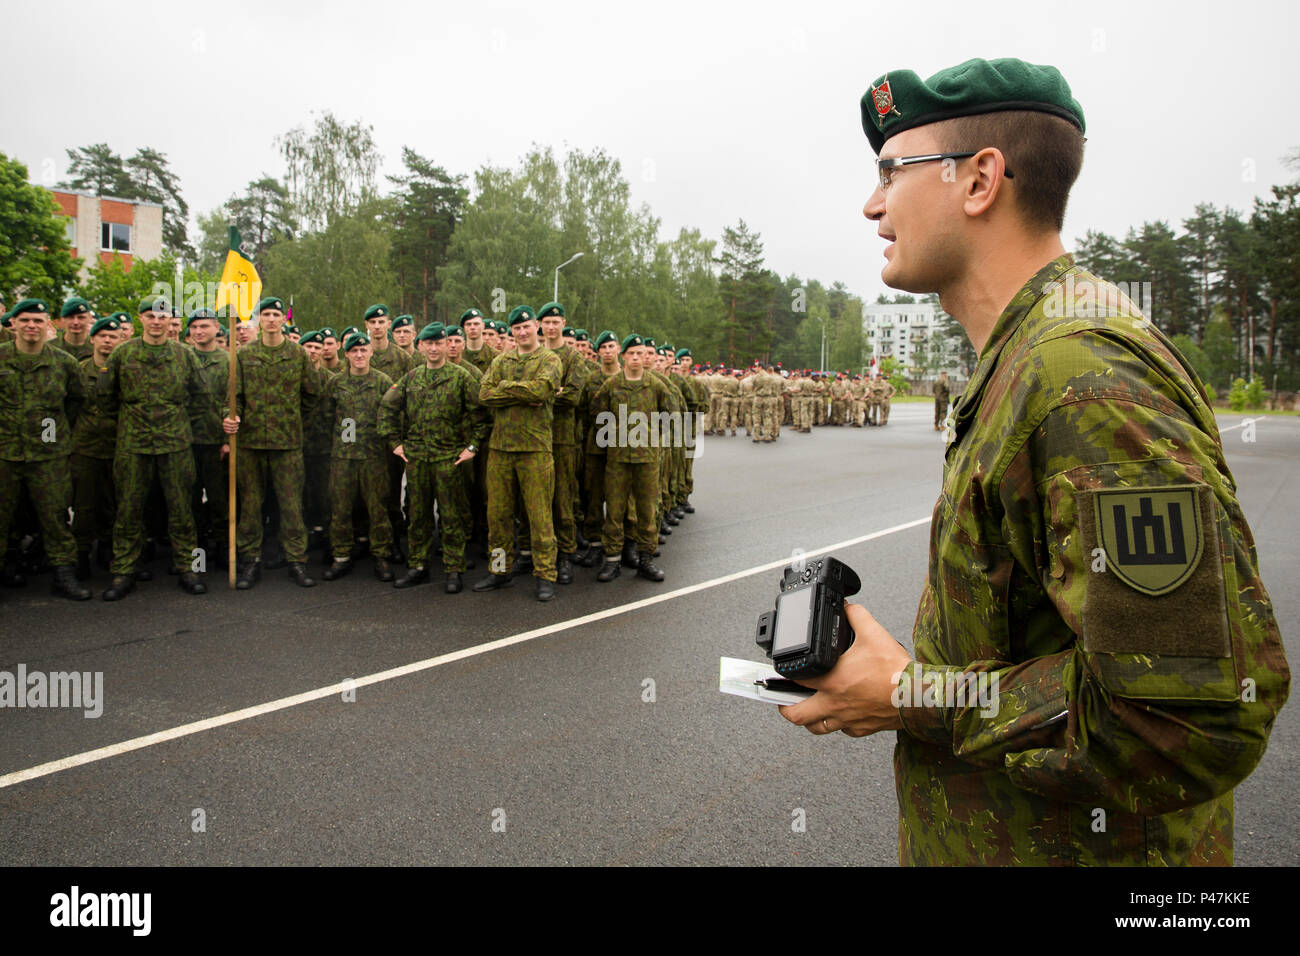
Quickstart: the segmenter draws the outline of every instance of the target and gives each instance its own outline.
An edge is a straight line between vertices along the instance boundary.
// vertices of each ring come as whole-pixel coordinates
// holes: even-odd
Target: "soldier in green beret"
[[[496,335],[495,329],[488,330],[481,312],[472,308],[462,313],[458,323],[465,333],[466,341],[464,361],[477,368],[481,372],[485,372],[498,353],[490,343],[487,336],[489,332],[493,339]]]
[[[376,578],[389,583],[395,575],[386,561],[393,547],[393,532],[385,510],[384,491],[387,485],[387,450],[379,432],[379,405],[393,384],[390,377],[370,367],[371,344],[367,335],[358,333],[350,337],[342,346],[350,368],[347,373],[331,377],[325,385],[321,404],[328,409],[332,442],[329,489],[330,509],[330,538],[334,561],[322,576],[327,580],[335,580],[352,569],[351,550],[353,542],[352,514],[358,500],[363,503],[369,519],[369,542]]]
[[[1073,264],[1060,238],[1068,196],[1084,160],[1084,114],[1057,69],[1007,59],[969,61],[923,80],[910,70],[880,75],[861,99],[863,126],[878,157],[879,181],[863,212],[887,243],[882,279],[897,290],[939,293],[941,306],[962,325],[980,358],[954,416],[931,534],[930,573],[913,630],[914,658],[860,605],[846,608],[857,640],[829,674],[804,682],[820,693],[781,712],[813,733],[898,731],[894,758],[901,861],[908,864],[1135,865],[1232,864],[1232,791],[1258,764],[1290,685],[1287,659],[1205,386],[1177,350],[1115,287]]]
[[[240,500],[240,515],[237,531],[238,589],[251,589],[260,578],[263,537],[263,501],[268,484],[273,490],[280,509],[280,542],[289,564],[289,578],[301,587],[314,587],[316,582],[306,574],[307,535],[303,517],[303,416],[318,404],[321,387],[320,376],[303,349],[283,336],[284,308],[282,299],[267,297],[258,304],[258,340],[236,350],[236,406],[222,422],[227,435],[238,434],[237,485]]]
[[[367,308],[364,317],[366,329],[372,348],[371,366],[389,376],[394,382],[400,380],[415,364],[414,359],[401,349],[391,345],[389,338],[391,320],[389,308],[385,304],[379,303]],[[405,464],[398,456],[389,454],[388,459],[389,486],[386,496],[387,508],[394,538],[394,551],[390,557],[396,561],[404,561],[399,542],[407,535],[407,523],[403,508],[402,493]]]
[[[53,592],[78,601],[88,599],[92,593],[77,582],[74,571],[75,543],[67,518],[72,492],[69,457],[74,448],[73,425],[86,399],[77,362],[63,350],[46,346],[51,326],[48,305],[40,299],[30,298],[19,301],[10,312],[14,341],[0,343],[0,548],[7,546],[13,512],[24,484],[33,504],[49,561],[54,567]],[[17,584],[22,580],[6,568],[6,583]]]
[[[89,330],[96,320],[95,314],[87,301],[79,297],[72,297],[65,302],[61,310],[60,331],[53,344],[70,354],[79,362],[90,356],[92,348],[89,338]]]
[[[83,407],[74,426],[74,448],[71,460],[74,517],[72,528],[77,550],[76,577],[80,580],[89,580],[92,547],[96,552],[96,560],[105,571],[109,568],[112,555],[113,526],[116,513],[116,496],[113,478],[113,462],[116,447],[117,417],[106,413],[101,403],[89,400]],[[82,386],[87,396],[97,395],[99,377],[106,374],[109,357],[119,343],[120,322],[111,316],[96,320],[90,329],[88,338],[92,346],[92,355],[79,363]]]
[[[553,527],[554,464],[552,456],[553,405],[563,377],[563,365],[554,352],[540,345],[536,315],[529,306],[518,306],[510,313],[510,323],[518,350],[503,354],[492,363],[480,386],[480,401],[493,410],[493,425],[489,443],[487,486],[491,573],[474,586],[476,592],[509,586],[508,559],[512,553],[516,496],[522,500],[529,525],[533,574],[537,580],[537,600],[552,600],[556,575],[556,542]]]
[[[101,597],[107,601],[120,600],[133,590],[135,580],[148,580],[152,575],[138,565],[145,548],[146,501],[156,477],[165,502],[172,563],[182,589],[194,595],[207,593],[202,577],[206,558],[199,552],[191,499],[195,477],[192,421],[203,418],[203,394],[198,359],[194,350],[168,338],[173,316],[169,304],[160,297],[148,297],[139,304],[139,316],[143,331],[142,338],[124,343],[110,354],[106,374],[98,377],[97,394],[105,412],[119,419],[114,461],[114,483],[118,499],[114,532],[113,579]]]
[[[620,343],[613,330],[604,330],[596,337],[596,350],[600,363],[589,371],[579,406],[584,422],[584,447],[583,464],[585,497],[582,503],[583,522],[582,535],[593,544],[589,550],[577,563],[588,568],[603,564],[605,556],[602,544],[602,534],[605,517],[605,487],[606,449],[597,439],[598,430],[594,420],[593,400],[606,381],[620,371]],[[633,516],[625,519],[625,555],[629,566],[635,567],[636,561],[633,539]],[[634,509],[634,503],[629,503],[629,507]]]
[[[552,451],[554,475],[553,509],[553,525],[557,541],[556,582],[569,585],[573,581],[572,561],[578,557],[577,529],[574,516],[574,501],[577,495],[577,453],[575,413],[587,375],[587,365],[572,347],[572,329],[567,329],[563,306],[557,302],[549,302],[538,313],[545,348],[555,353],[561,360],[562,378],[554,400],[552,427]]]
[[[227,561],[229,520],[228,469],[225,459],[229,449],[222,423],[228,399],[230,354],[218,347],[217,336],[220,326],[216,313],[206,309],[190,312],[186,325],[186,339],[197,360],[200,392],[199,409],[193,420],[193,451],[196,477],[192,495],[192,507],[197,532],[207,554],[223,564]]]
[[[324,371],[333,374],[338,374],[344,370],[344,363],[338,358],[342,339],[331,327],[325,327],[320,330],[321,338],[321,349],[319,359],[319,367]]]
[[[392,342],[412,360],[412,367],[417,366],[419,357],[415,353],[414,343],[416,332],[413,315],[399,315],[394,319],[391,330]]]

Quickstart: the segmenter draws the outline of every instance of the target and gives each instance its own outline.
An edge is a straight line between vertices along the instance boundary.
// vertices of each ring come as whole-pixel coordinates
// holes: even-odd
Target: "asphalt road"
[[[695,513],[663,546],[664,584],[624,576],[603,586],[586,570],[549,605],[536,604],[529,579],[504,592],[448,596],[435,584],[400,592],[371,578],[367,561],[341,581],[301,591],[276,571],[251,592],[227,592],[213,573],[208,596],[187,597],[163,571],[120,604],[70,602],[48,596],[48,578],[0,595],[0,670],[103,672],[103,712],[97,719],[69,709],[0,709],[0,863],[8,865],[210,864],[895,864],[896,806],[891,769],[892,733],[855,741],[837,733],[820,739],[786,723],[772,707],[718,693],[718,657],[760,658],[753,641],[755,618],[774,603],[778,571],[749,569],[929,517],[938,489],[942,446],[927,405],[898,404],[887,428],[786,431],[776,445],[755,445],[742,437],[708,440],[696,469]],[[1292,662],[1299,660],[1300,596],[1290,585],[1300,571],[1300,418],[1264,417],[1247,443],[1239,416],[1224,416],[1219,423]],[[1278,719],[1265,760],[1236,793],[1237,865],[1297,863],[1300,836],[1292,809],[1300,746],[1300,709],[1292,704]],[[907,644],[926,569],[927,525],[923,522],[833,552],[861,573],[863,604]],[[137,738],[338,684],[349,677],[361,683],[354,691],[268,708],[183,736],[142,745]],[[19,782],[6,775],[129,741],[133,748]],[[473,653],[368,684],[363,677],[468,648]],[[491,649],[481,645],[517,635],[527,639]]]

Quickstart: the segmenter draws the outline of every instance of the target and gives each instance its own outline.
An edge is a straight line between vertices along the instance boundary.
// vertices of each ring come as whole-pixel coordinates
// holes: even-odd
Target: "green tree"
[[[188,239],[188,206],[182,197],[179,181],[170,169],[165,155],[145,146],[123,164],[130,183],[128,193],[121,194],[128,198],[157,203],[163,207],[163,248],[192,261],[195,255]]]
[[[25,165],[0,153],[0,298],[9,308],[22,296],[34,296],[47,299],[53,304],[62,300],[65,292],[75,284],[82,260],[72,257],[66,233],[65,219],[50,192],[28,182],[28,171]]]
[[[112,196],[129,199],[133,188],[131,178],[121,157],[114,153],[106,143],[100,143],[85,147],[66,150],[69,159],[68,178],[59,184],[59,188],[91,193],[96,196]]]
[[[1216,317],[1207,326],[1202,345],[1208,372],[1205,377],[1206,384],[1216,391],[1227,387],[1238,366],[1238,357],[1230,325],[1223,317]]]
[[[1189,334],[1179,334],[1171,337],[1171,341],[1204,383],[1210,385],[1214,371],[1213,367],[1205,351]]]
[[[742,218],[735,227],[724,227],[721,252],[718,261],[720,268],[720,293],[724,310],[723,331],[726,338],[725,352],[727,365],[734,366],[738,354],[748,353],[751,359],[756,352],[769,353],[773,332],[760,326],[767,311],[769,289],[763,277],[763,246],[760,235],[751,231]]]
[[[352,215],[362,203],[376,197],[376,177],[381,158],[373,141],[373,127],[358,122],[343,124],[331,112],[317,117],[310,132],[299,125],[274,141],[287,165],[287,184],[296,219],[295,226],[300,231],[324,230],[335,218]]]
[[[407,170],[403,175],[389,178],[398,188],[395,195],[392,250],[392,267],[398,283],[397,309],[417,315],[420,325],[426,324],[436,317],[437,268],[446,261],[451,238],[460,220],[468,195],[464,176],[452,176],[413,150],[403,147],[403,162]]]

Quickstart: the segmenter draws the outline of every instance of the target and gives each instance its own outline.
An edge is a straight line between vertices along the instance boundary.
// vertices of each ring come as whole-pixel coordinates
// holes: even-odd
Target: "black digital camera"
[[[794,678],[816,677],[828,672],[855,638],[844,611],[844,599],[859,592],[862,584],[853,570],[832,556],[789,567],[785,570],[774,610],[763,613],[758,620],[755,640],[772,660],[774,669],[785,677]]]

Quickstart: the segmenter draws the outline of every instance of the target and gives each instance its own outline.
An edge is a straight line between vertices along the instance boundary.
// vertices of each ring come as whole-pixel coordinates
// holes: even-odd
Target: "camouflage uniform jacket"
[[[419,356],[414,358],[392,342],[390,337],[386,348],[382,351],[372,346],[371,369],[382,372],[395,382],[412,369],[423,364],[423,357]]]
[[[86,457],[104,460],[113,458],[115,454],[117,429],[117,416],[106,413],[102,402],[98,400],[98,382],[100,377],[108,374],[107,366],[101,367],[95,365],[93,356],[80,361],[79,368],[83,391],[89,399],[83,407],[75,423],[73,436],[75,452]]]
[[[552,445],[553,401],[562,381],[563,369],[560,358],[552,351],[540,346],[531,353],[522,354],[517,351],[499,354],[483,377],[480,387],[480,401],[493,410],[493,425],[488,447],[498,451],[527,452],[551,451]]]
[[[224,411],[228,403],[229,377],[229,354],[219,347],[208,352],[192,349],[198,365],[202,401],[191,423],[194,443],[216,445],[224,444],[227,439],[222,426]]]
[[[423,366],[408,373],[384,395],[379,413],[379,430],[389,449],[401,444],[408,459],[433,462],[454,461],[463,450],[473,444],[481,455],[492,426],[486,409],[479,401],[479,384],[472,373],[455,363],[448,362],[436,369]]]
[[[334,435],[333,428],[334,422],[332,409],[322,399],[312,410],[303,415],[303,443],[302,448],[304,456],[329,456],[332,451]],[[330,370],[322,365],[317,367],[323,397],[334,379],[348,374],[349,369],[346,365],[336,370]]]
[[[462,355],[462,362],[477,368],[482,373],[486,373],[494,358],[499,354],[484,342],[482,348],[477,351],[472,351],[467,346]]]
[[[598,363],[594,368],[590,369],[583,388],[583,392],[579,404],[579,414],[583,416],[585,431],[585,455],[605,456],[606,450],[597,440],[597,429],[593,407],[594,398],[609,379],[619,373],[606,374]]]
[[[258,340],[237,350],[236,414],[241,420],[238,435],[239,446],[252,449],[283,450],[301,448],[303,441],[303,417],[316,406],[322,386],[321,373],[315,368],[306,352],[298,344],[286,339],[279,347],[269,347]]]
[[[566,445],[574,445],[576,441],[575,434],[575,411],[581,398],[582,388],[588,374],[585,361],[573,347],[567,345],[552,351],[561,361],[563,368],[561,388],[555,397],[552,429],[553,437],[553,444]]]
[[[900,817],[900,860],[909,864],[1230,864],[1233,788],[1251,772],[1264,753],[1271,725],[1287,694],[1290,670],[1204,388],[1174,347],[1126,301],[1093,317],[1063,302],[1066,278],[1097,288],[1101,282],[1062,257],[1048,264],[1020,290],[996,323],[956,415],[931,528],[930,569],[914,626],[915,656],[898,688],[902,724],[894,757]],[[965,701],[946,687],[959,671],[999,679],[982,701],[967,683]]]
[[[59,332],[55,339],[51,340],[50,344],[70,354],[79,363],[92,355],[93,346],[89,339],[79,345],[72,345],[67,343],[63,332]]]
[[[646,371],[640,380],[628,381],[625,372],[621,371],[607,379],[592,401],[597,441],[604,446],[608,461],[633,464],[659,461],[660,447],[649,443],[657,425],[656,413],[672,411],[677,402],[669,385],[657,373]],[[667,429],[660,428],[658,433],[660,438],[666,437]],[[633,417],[635,413],[641,413],[645,418]]]
[[[326,410],[325,419],[329,424],[332,436],[331,456],[335,459],[348,460],[368,460],[385,458],[389,449],[382,440],[379,428],[379,405],[393,385],[392,379],[371,367],[364,375],[355,375],[350,371],[333,377],[325,384],[320,403]]]
[[[35,357],[18,353],[15,341],[0,343],[0,460],[17,461],[36,461],[64,458],[73,452],[73,426],[86,399],[77,363],[67,352],[46,345]]]
[[[194,350],[173,341],[148,346],[142,338],[131,340],[117,347],[109,356],[107,373],[98,377],[97,393],[105,413],[118,418],[117,451],[145,455],[171,454],[187,448],[192,442],[191,420],[201,411],[204,398],[201,386],[199,365]]]

